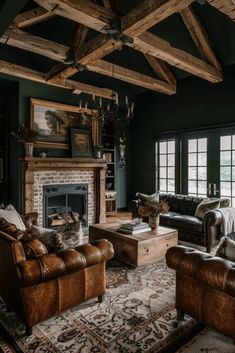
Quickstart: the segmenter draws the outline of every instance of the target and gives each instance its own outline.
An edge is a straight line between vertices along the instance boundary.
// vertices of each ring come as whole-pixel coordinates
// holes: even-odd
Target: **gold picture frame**
[[[98,136],[98,122],[92,119],[92,116],[95,112],[88,108],[80,108],[79,106],[75,106],[43,100],[31,98],[30,101],[30,128],[37,130],[39,134],[33,146],[45,148],[70,149],[70,128],[81,129],[91,130],[93,146],[97,144]]]

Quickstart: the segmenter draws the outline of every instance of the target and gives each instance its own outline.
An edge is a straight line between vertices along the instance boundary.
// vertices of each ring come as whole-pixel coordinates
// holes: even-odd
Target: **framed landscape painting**
[[[97,139],[97,135],[98,133],[97,122],[92,121],[91,110],[82,108],[53,102],[35,99],[30,99],[30,127],[39,132],[35,145],[36,147],[68,149],[70,140],[70,128],[81,129],[85,129],[91,132],[92,142],[95,146]]]

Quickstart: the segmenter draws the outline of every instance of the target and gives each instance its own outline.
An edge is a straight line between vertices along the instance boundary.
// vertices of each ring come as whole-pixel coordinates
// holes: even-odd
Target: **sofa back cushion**
[[[176,194],[172,194],[160,193],[160,200],[163,200],[167,202],[170,208],[169,211],[194,216],[198,205],[199,205],[201,201],[205,199],[205,198],[196,197],[192,196]]]

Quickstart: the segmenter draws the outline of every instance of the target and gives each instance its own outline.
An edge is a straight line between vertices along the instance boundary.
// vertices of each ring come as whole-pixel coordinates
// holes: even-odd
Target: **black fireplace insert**
[[[82,223],[82,227],[88,227],[88,184],[60,184],[56,185],[43,185],[43,226],[49,228],[58,229],[58,228],[62,229],[67,226],[76,222],[81,221]]]

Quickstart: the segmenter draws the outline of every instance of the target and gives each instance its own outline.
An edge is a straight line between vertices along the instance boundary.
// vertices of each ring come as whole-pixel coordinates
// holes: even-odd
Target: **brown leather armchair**
[[[224,334],[235,338],[235,263],[222,258],[213,256],[184,246],[175,246],[168,249],[166,256],[166,262],[168,266],[176,271],[176,291],[175,306],[177,310],[179,321],[183,319],[184,314],[188,314],[206,325],[215,329]]]
[[[48,253],[35,258],[27,258],[23,242],[17,232],[17,238],[0,230],[0,295],[8,308],[12,309],[18,314],[25,324],[27,334],[31,334],[34,325],[72,306],[90,299],[96,297],[101,301],[106,289],[105,282],[105,264],[107,260],[111,259],[114,254],[112,244],[106,240],[101,240],[79,246],[74,249],[70,249],[56,254]],[[39,245],[38,251],[42,250]]]

